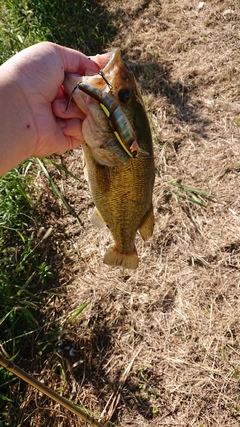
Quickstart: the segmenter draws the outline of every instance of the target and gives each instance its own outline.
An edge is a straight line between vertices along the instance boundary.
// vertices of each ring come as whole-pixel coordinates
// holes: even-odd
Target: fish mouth
[[[104,74],[108,74],[112,72],[115,64],[121,60],[121,51],[119,48],[115,48],[114,50],[103,54],[99,54],[94,57],[90,57],[100,68],[104,73]],[[89,71],[85,74],[91,76],[96,75],[92,71],[88,70]]]
[[[112,51],[109,59],[106,64],[103,68],[102,71],[103,69],[104,74],[108,74],[109,73],[114,69],[114,65],[121,59],[121,52],[119,48],[117,48]]]
[[[118,95],[120,90],[130,90],[134,85],[134,78],[132,73],[122,60],[120,48],[113,49],[113,51],[94,57],[95,62],[100,68],[100,72],[96,74],[91,72],[87,73],[74,83],[73,76],[66,74],[64,84],[70,96],[70,100],[73,98],[78,107],[86,114],[82,129],[85,140],[97,162],[107,166],[119,166],[128,163],[131,158],[138,157],[139,153],[143,154],[143,150],[140,149],[137,142],[135,132],[127,116],[126,107],[124,112]]]

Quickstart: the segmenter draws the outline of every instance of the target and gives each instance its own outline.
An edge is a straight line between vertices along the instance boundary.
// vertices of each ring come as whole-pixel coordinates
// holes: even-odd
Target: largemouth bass
[[[105,114],[98,101],[75,86],[79,83],[79,78],[71,75],[66,75],[64,85],[68,93],[72,95],[76,104],[86,115],[82,130],[86,142],[82,145],[84,154],[84,168],[93,200],[96,207],[91,221],[100,228],[108,226],[114,239],[114,245],[105,253],[104,262],[109,265],[116,265],[128,268],[138,268],[138,257],[135,245],[135,239],[138,229],[143,239],[147,240],[153,233],[154,221],[152,201],[152,196],[154,181],[154,162],[151,132],[143,101],[134,76],[122,60],[120,50],[116,49],[112,52],[94,57],[94,59],[102,70],[102,75],[83,76],[81,81],[99,89],[104,93],[108,93],[116,99],[129,123],[136,139],[133,145],[137,143],[138,153],[136,158],[130,156],[120,144],[114,133],[115,123]],[[126,142],[123,134],[122,139]]]

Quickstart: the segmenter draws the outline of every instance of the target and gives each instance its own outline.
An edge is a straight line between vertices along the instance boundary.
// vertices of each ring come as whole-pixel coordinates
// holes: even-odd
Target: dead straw
[[[112,417],[116,409],[119,402],[121,396],[121,392],[123,388],[134,361],[142,349],[140,347],[137,352],[135,354],[127,367],[124,371],[119,381],[119,383],[117,388],[111,395],[101,415],[103,417],[107,410],[107,413],[105,417],[105,419],[110,420]]]
[[[55,392],[42,383],[40,382],[17,366],[11,361],[7,359],[0,354],[0,364],[9,371],[13,373],[23,380],[37,389],[47,396],[49,397],[67,409],[72,413],[77,415],[83,420],[91,425],[95,427],[103,427],[103,424],[102,424],[86,413],[77,406]]]

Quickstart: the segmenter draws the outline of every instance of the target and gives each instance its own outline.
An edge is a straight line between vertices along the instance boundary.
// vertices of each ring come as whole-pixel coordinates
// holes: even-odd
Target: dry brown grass
[[[240,14],[239,1],[206,1],[202,9],[198,9],[199,1],[140,1],[130,0],[123,6],[120,1],[101,1],[115,17],[119,32],[111,46],[121,46],[126,59],[135,71],[144,94],[154,134],[157,176],[154,194],[154,205],[156,222],[153,239],[146,243],[137,238],[137,245],[141,260],[138,271],[124,271],[119,268],[110,268],[102,264],[102,257],[112,239],[108,230],[99,232],[90,224],[89,215],[93,206],[84,178],[81,185],[68,177],[58,177],[58,183],[82,219],[84,227],[80,228],[59,203],[58,211],[50,212],[51,195],[43,196],[43,206],[48,203],[48,210],[42,213],[47,219],[47,226],[54,226],[54,238],[47,248],[59,262],[57,285],[66,289],[66,297],[52,297],[53,312],[42,312],[54,323],[65,309],[65,320],[69,311],[86,301],[91,301],[82,316],[73,323],[66,322],[69,338],[74,344],[74,355],[52,352],[42,366],[40,378],[70,399],[99,414],[109,415],[112,421],[121,426],[238,426],[240,418],[240,224],[240,147],[239,89],[240,47],[239,35]],[[40,409],[23,425],[63,427],[80,425],[78,419],[30,390],[24,409],[25,417],[35,406]],[[174,194],[175,187],[169,184],[173,179],[213,195],[215,199],[203,199],[205,209]],[[62,159],[71,171],[83,178],[80,148]]]

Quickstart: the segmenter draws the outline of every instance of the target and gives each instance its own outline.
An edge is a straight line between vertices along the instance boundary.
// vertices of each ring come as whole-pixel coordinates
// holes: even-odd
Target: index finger
[[[93,60],[85,55],[81,52],[66,47],[60,46],[59,46],[61,53],[62,58],[64,65],[64,71],[66,71],[70,73],[80,74],[81,75],[85,75],[86,71],[86,70],[90,70],[95,73],[99,72],[100,68]]]

